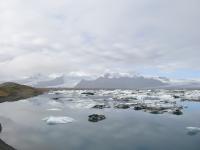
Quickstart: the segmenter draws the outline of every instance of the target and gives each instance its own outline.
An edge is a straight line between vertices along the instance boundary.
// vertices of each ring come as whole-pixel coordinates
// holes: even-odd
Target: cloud
[[[0,0],[0,68],[1,66],[0,74],[1,78],[11,78],[40,73],[46,74],[61,73],[69,74],[73,72],[82,72],[93,75],[101,74],[107,70],[123,72],[132,72],[143,69],[152,68],[166,71],[184,69],[192,69],[198,71],[200,70],[199,63],[200,65],[200,45],[199,41],[200,37],[200,29],[199,31],[200,21],[199,0],[189,0],[162,1],[156,0],[152,1],[144,0],[74,0],[45,0],[41,1],[37,0],[32,0],[28,1],[24,0]]]

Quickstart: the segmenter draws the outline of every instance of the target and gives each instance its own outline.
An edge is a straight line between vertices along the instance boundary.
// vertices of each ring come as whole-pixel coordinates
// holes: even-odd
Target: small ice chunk
[[[48,92],[49,96],[50,95],[56,94],[52,91]]]
[[[51,108],[46,110],[50,111],[61,111],[61,109],[59,108]]]
[[[19,101],[23,103],[25,103],[29,101],[26,99],[22,100]]]
[[[75,119],[65,116],[57,116],[59,117],[54,116],[51,116],[47,117],[41,120],[46,121],[47,124],[50,125],[61,124],[70,123],[76,120],[73,120]]]
[[[98,103],[92,100],[88,100],[84,99],[85,100],[77,100],[68,105],[69,108],[74,109],[86,109],[84,108],[88,109],[86,108],[91,108],[98,104]]]
[[[54,100],[52,100],[47,103],[50,105],[56,107],[61,107],[63,104]]]
[[[188,134],[191,135],[195,135],[200,132],[200,128],[198,127],[186,127],[187,131],[188,129]]]

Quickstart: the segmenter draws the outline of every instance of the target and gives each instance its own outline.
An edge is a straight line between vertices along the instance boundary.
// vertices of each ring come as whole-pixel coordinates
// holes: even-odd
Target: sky
[[[46,75],[57,74],[62,74],[80,76],[97,76],[107,72],[117,72],[133,74],[136,73],[153,76],[162,76],[178,78],[200,78],[200,28],[200,1],[198,0],[99,0],[4,0],[0,0],[0,80],[18,78],[41,73]]]

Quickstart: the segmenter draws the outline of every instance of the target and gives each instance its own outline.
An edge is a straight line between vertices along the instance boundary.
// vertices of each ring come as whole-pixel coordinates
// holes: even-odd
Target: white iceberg
[[[51,109],[47,109],[47,111],[61,111],[61,109],[59,108],[49,108]]]
[[[55,90],[57,91],[53,91],[50,93],[57,94],[65,94],[69,91],[65,90]]]
[[[193,135],[194,135],[200,132],[200,128],[198,127],[186,127],[187,131],[188,129],[188,134]]]
[[[48,106],[49,105],[56,107],[62,107],[64,105],[62,103],[52,100],[48,102]]]
[[[51,116],[47,117],[41,120],[46,121],[47,124],[49,125],[62,124],[71,123],[76,120],[73,120],[75,119],[65,116]]]
[[[186,99],[194,101],[200,101],[200,91],[199,90],[195,90],[193,91],[187,91],[185,94],[185,96],[183,96],[183,99]]]
[[[98,104],[98,103],[92,100],[89,99],[85,100],[87,99],[83,99],[81,100],[77,100],[68,105],[67,106],[72,109],[86,109],[91,108],[96,105]]]

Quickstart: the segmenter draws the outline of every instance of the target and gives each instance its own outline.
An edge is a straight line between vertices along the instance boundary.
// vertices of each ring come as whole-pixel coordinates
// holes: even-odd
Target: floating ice
[[[53,91],[48,92],[49,95],[54,95],[56,93]]]
[[[56,107],[61,107],[63,104],[54,100],[52,100],[47,103],[50,105]]]
[[[83,103],[79,102],[81,103],[74,103],[73,105],[69,105],[70,108],[75,109],[79,109],[90,108],[94,107],[97,103],[81,102]]]
[[[198,127],[186,127],[187,131],[188,129],[188,134],[190,135],[194,135],[200,132],[200,128]]]
[[[24,103],[29,102],[27,99],[23,99],[25,100],[20,100],[20,102]]]
[[[160,97],[156,96],[146,96],[142,98],[144,99],[142,100],[160,100]]]
[[[169,100],[174,98],[170,95],[164,94],[163,94],[161,96],[160,94],[160,99]]]
[[[46,110],[50,111],[61,111],[61,109],[59,108],[51,108]]]
[[[88,109],[86,108],[91,108],[100,103],[93,101],[95,100],[87,99],[79,99],[81,100],[76,100],[67,105],[67,107],[71,108],[72,109],[86,109],[84,108]]]
[[[196,101],[200,101],[200,91],[198,90],[192,90],[194,91],[189,91],[185,92],[185,96],[182,98],[186,100]]]
[[[55,90],[57,91],[52,91],[48,92],[49,95],[60,94],[65,94],[69,91],[65,90]]]
[[[186,107],[182,107],[182,103],[179,103],[181,99],[185,97],[187,98],[198,99],[198,96],[200,96],[200,91],[196,90],[186,91],[162,90],[66,90],[60,91],[52,91],[56,94],[61,94],[61,96],[56,96],[58,97],[62,97],[62,99],[56,99],[48,101],[48,105],[49,105],[53,108],[58,108],[62,109],[64,107],[68,107],[71,109],[82,109],[97,108],[95,107],[101,108],[100,104],[101,105],[111,106],[108,108],[115,108],[116,105],[122,104],[130,106],[130,109],[133,108],[136,110],[142,110],[146,112],[158,112],[165,113],[180,114],[182,109]],[[85,96],[81,93],[86,92],[86,93],[90,92],[95,93],[95,96],[91,97]],[[174,95],[177,95],[181,98],[174,98]],[[54,111],[58,110],[52,109],[50,110]]]
[[[47,121],[45,122],[49,125],[61,124],[70,123],[76,120],[73,120],[75,119],[65,116],[60,116],[58,117],[53,116],[47,117],[41,120]]]

